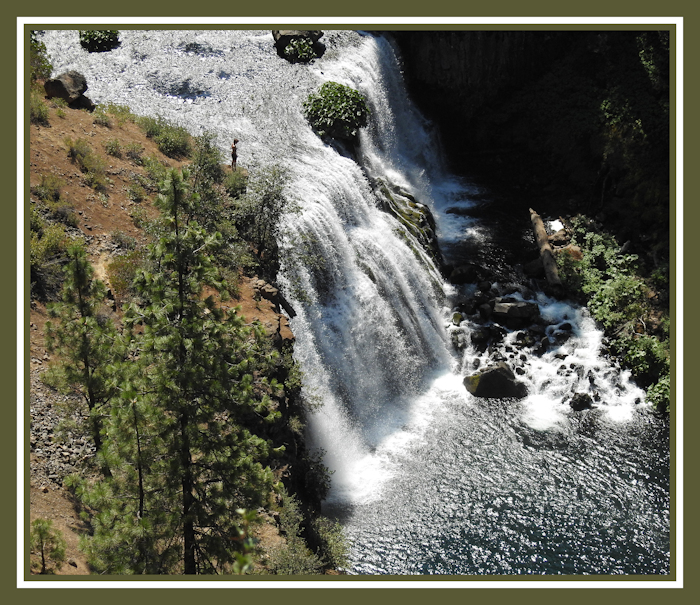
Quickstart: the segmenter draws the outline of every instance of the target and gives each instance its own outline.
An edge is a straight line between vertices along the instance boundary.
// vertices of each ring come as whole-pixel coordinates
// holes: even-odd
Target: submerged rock
[[[465,377],[464,384],[468,391],[473,395],[477,397],[488,398],[523,398],[527,396],[528,392],[527,386],[523,383],[517,380],[515,375],[508,365],[504,362],[500,362],[470,376]]]
[[[570,402],[571,408],[575,411],[581,411],[587,409],[591,409],[593,406],[593,400],[591,396],[586,393],[576,393],[572,398]]]

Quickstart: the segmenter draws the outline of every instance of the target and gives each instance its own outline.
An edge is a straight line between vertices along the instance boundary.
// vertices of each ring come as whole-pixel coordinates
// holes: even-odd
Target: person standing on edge
[[[232,170],[236,170],[237,160],[237,149],[236,144],[237,144],[239,140],[235,138],[231,147],[232,161]]]

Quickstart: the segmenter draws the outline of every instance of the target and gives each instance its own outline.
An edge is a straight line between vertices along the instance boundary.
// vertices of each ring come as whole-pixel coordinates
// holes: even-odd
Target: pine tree
[[[85,490],[86,501],[99,509],[91,548],[94,558],[110,573],[219,573],[235,569],[238,554],[244,547],[237,509],[255,509],[264,504],[273,484],[272,472],[263,463],[271,453],[271,444],[264,438],[265,426],[280,416],[272,407],[268,394],[278,386],[258,378],[268,362],[262,330],[247,326],[235,311],[223,312],[213,296],[203,297],[204,285],[223,293],[226,288],[209,256],[221,242],[219,234],[207,235],[188,214],[199,202],[187,189],[187,172],[170,171],[157,202],[167,227],[164,235],[150,248],[151,271],[141,271],[134,282],[139,298],[126,309],[124,321],[131,334],[131,363],[120,379],[120,392],[108,425],[110,444],[107,449],[114,476],[99,486]]]
[[[31,523],[30,538],[30,546],[32,550],[39,553],[41,560],[41,574],[47,574],[54,569],[49,565],[53,564],[59,568],[65,560],[66,543],[60,531],[55,529],[53,525],[53,521],[46,519],[37,519]]]
[[[61,302],[47,306],[51,320],[46,323],[46,345],[49,352],[56,354],[58,360],[45,375],[45,382],[62,390],[80,395],[87,405],[91,435],[99,454],[102,449],[102,418],[108,403],[114,393],[108,377],[115,360],[119,360],[120,350],[113,322],[99,311],[105,302],[106,288],[100,280],[93,279],[93,269],[86,256],[84,248],[77,243],[68,248],[68,262],[65,268],[65,278]],[[103,465],[104,474],[109,474],[109,466]]]

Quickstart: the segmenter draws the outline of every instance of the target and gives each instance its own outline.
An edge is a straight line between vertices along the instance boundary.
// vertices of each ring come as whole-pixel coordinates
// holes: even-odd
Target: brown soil
[[[89,257],[95,268],[96,276],[109,284],[105,268],[114,252],[109,234],[120,231],[142,243],[147,239],[144,233],[134,225],[131,215],[135,205],[126,193],[136,174],[145,174],[144,170],[126,157],[118,158],[106,154],[104,146],[108,140],[118,139],[122,147],[136,142],[144,148],[144,156],[155,155],[172,167],[181,167],[183,163],[166,157],[159,152],[154,142],[146,138],[137,126],[130,122],[109,127],[94,124],[94,115],[82,110],[64,109],[65,117],[59,117],[55,108],[49,108],[49,126],[31,125],[30,130],[29,164],[30,172],[30,186],[39,185],[42,175],[53,174],[60,177],[65,183],[61,190],[61,197],[70,203],[79,218],[78,228],[86,239]],[[80,519],[70,495],[63,487],[39,485],[32,475],[29,493],[30,503],[30,522],[38,518],[51,519],[67,541],[66,561],[56,573],[66,575],[81,575],[90,573],[86,558],[78,548],[79,536],[88,529]],[[258,319],[270,334],[279,331],[284,339],[293,338],[285,318],[277,313],[273,304],[267,300],[255,300],[253,286],[256,277],[242,276],[240,283],[240,298],[232,302],[232,306],[240,306],[242,315],[249,321]],[[77,165],[71,162],[65,142],[66,138],[87,140],[95,153],[101,155],[105,162],[107,176],[111,181],[105,196],[101,196],[84,183],[84,176]],[[47,318],[45,304],[32,300],[30,312],[30,370],[33,376],[42,372],[51,359],[44,345],[44,327]],[[260,529],[260,534],[273,544],[281,539],[273,525]],[[150,198],[139,203],[150,215],[156,213]],[[33,554],[32,561],[38,560]]]

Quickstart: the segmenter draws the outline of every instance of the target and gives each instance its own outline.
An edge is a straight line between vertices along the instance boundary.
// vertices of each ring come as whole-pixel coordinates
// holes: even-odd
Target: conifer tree
[[[108,377],[115,360],[119,360],[120,350],[115,328],[109,317],[100,314],[100,307],[104,305],[106,290],[102,281],[93,278],[94,271],[86,256],[84,248],[79,244],[73,244],[67,249],[68,262],[65,268],[65,278],[61,302],[47,306],[50,319],[46,325],[46,344],[49,351],[56,354],[58,360],[45,374],[46,382],[61,390],[79,394],[87,404],[91,434],[99,455],[102,449],[102,416],[109,411],[104,410],[114,392]],[[109,467],[104,464],[103,471],[109,475]]]
[[[234,570],[244,544],[237,509],[255,509],[264,504],[273,484],[271,472],[263,463],[271,452],[271,444],[264,437],[265,425],[280,416],[272,407],[268,394],[278,386],[261,380],[258,373],[268,362],[262,331],[246,325],[236,311],[223,312],[213,296],[203,297],[204,285],[223,293],[226,288],[209,256],[221,242],[219,234],[207,235],[188,214],[199,202],[187,189],[187,172],[170,171],[157,202],[166,225],[165,233],[150,249],[151,271],[141,271],[134,282],[139,298],[126,309],[124,321],[132,336],[131,366],[120,378],[119,395],[109,422],[110,444],[106,450],[115,475],[101,485],[85,491],[85,499],[101,511],[94,522],[93,557],[110,573],[219,573]]]
[[[50,564],[54,564],[59,569],[65,560],[66,543],[60,531],[54,528],[52,519],[37,519],[31,523],[30,538],[30,546],[32,550],[39,553],[41,561],[41,568],[40,573],[45,574],[50,573],[53,569]]]

